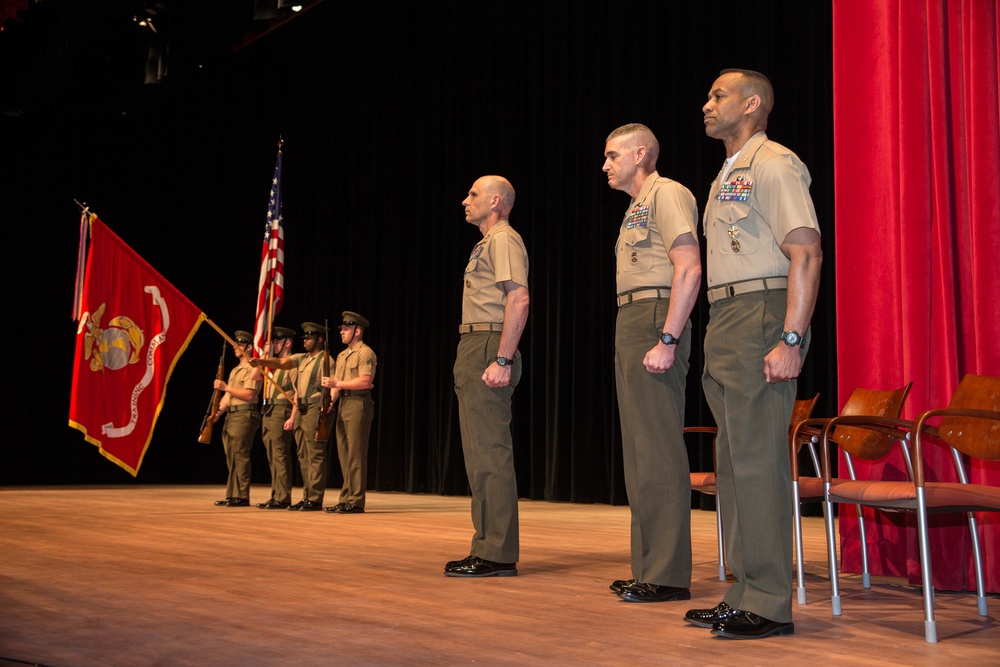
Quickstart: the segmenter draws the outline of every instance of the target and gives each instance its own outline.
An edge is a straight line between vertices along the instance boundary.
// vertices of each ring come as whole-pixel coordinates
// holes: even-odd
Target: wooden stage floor
[[[713,512],[693,511],[694,577],[691,602],[640,604],[621,602],[607,588],[612,580],[629,576],[629,524],[627,507],[521,501],[521,559],[518,577],[468,580],[443,577],[443,563],[468,555],[471,526],[468,497],[371,493],[366,515],[339,515],[214,507],[223,489],[209,486],[0,487],[0,665],[37,664],[51,667],[101,665],[734,665],[821,665],[841,661],[853,665],[1000,664],[1000,596],[990,596],[990,618],[978,617],[973,594],[937,594],[939,644],[924,643],[920,591],[894,580],[879,580],[866,592],[855,574],[842,577],[844,616],[835,619],[830,613],[821,518],[807,518],[806,556],[809,604],[794,607],[796,635],[755,641],[724,640],[682,622],[687,608],[715,606],[727,585],[717,579]],[[266,500],[266,487],[253,487],[252,502]]]

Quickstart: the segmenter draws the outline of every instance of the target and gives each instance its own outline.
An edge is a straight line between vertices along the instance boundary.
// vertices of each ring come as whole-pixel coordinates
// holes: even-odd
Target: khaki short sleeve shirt
[[[501,282],[509,281],[528,287],[528,257],[522,237],[510,226],[508,221],[504,220],[497,223],[472,250],[464,275],[462,324],[490,322],[502,324],[506,298]]]
[[[724,182],[720,182],[721,173],[712,184],[703,220],[707,249],[707,285],[711,287],[749,279],[788,275],[790,262],[779,247],[789,232],[804,227],[819,230],[815,208],[809,192],[811,177],[805,164],[789,149],[768,139],[763,132],[758,132],[745,143]]]
[[[697,203],[692,193],[678,182],[660,176],[655,171],[648,176],[638,194],[632,201],[624,217],[616,246],[616,278],[618,295],[644,287],[671,287],[674,269],[668,253],[678,236],[689,233],[696,237],[697,221]]]

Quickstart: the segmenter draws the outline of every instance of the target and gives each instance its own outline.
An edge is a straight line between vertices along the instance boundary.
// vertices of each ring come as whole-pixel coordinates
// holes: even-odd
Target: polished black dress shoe
[[[737,611],[723,601],[718,604],[715,608],[709,609],[695,609],[689,610],[685,613],[684,620],[698,627],[711,628],[717,623],[728,618]]]
[[[288,510],[292,511],[296,511],[300,510],[303,505],[306,502],[303,500],[298,502],[287,507]]]
[[[290,504],[287,502],[282,503],[274,500],[275,499],[271,499],[264,503],[258,503],[257,506],[259,508],[269,510],[280,509],[284,509],[289,508]]]
[[[234,499],[232,498],[224,498],[226,499],[219,500],[214,502],[214,505],[219,506],[226,506]]]
[[[748,611],[742,610],[735,610],[728,617],[715,623],[710,633],[717,636],[735,639],[757,639],[775,635],[790,635],[794,633],[794,625],[790,622],[785,623],[775,622]]]
[[[325,508],[325,511],[329,513],[339,513],[345,506],[346,508],[346,503],[339,503],[333,506]]]
[[[321,503],[306,500],[301,502],[301,506],[297,509],[300,511],[321,511],[323,508]]]
[[[444,574],[451,577],[484,577],[493,576],[504,577],[517,575],[516,563],[500,563],[486,560],[471,555],[464,560],[448,562],[445,567]]]
[[[646,583],[637,581],[628,585],[618,594],[621,599],[631,602],[661,602],[687,600],[691,599],[690,589]]]
[[[354,505],[350,503],[346,503],[338,513],[346,514],[359,513],[363,513],[365,512],[364,508]]]
[[[226,504],[226,506],[231,507],[243,507],[250,506],[250,502],[249,499],[243,498],[230,498]]]
[[[627,580],[616,580],[610,584],[609,589],[617,595],[620,595],[623,589],[635,583],[638,583],[638,580],[634,579]]]

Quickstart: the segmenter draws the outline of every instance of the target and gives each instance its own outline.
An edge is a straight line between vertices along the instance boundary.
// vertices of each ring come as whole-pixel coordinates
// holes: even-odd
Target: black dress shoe
[[[661,602],[687,600],[691,599],[690,589],[639,582],[634,582],[623,588],[619,595],[621,599],[631,602]]]
[[[219,506],[227,506],[233,498],[224,498],[226,499],[219,500],[214,502],[214,505]]]
[[[261,503],[257,504],[257,507],[268,510],[281,509],[285,509],[290,507],[288,502],[281,503],[272,499],[265,503]]]
[[[301,502],[301,506],[297,509],[300,511],[321,511],[323,508],[321,503],[306,500]]]
[[[451,577],[484,577],[493,576],[504,577],[517,575],[516,563],[500,563],[486,560],[471,555],[464,560],[448,562],[445,567],[444,574]]]
[[[329,513],[339,513],[345,506],[346,508],[346,503],[339,503],[333,506],[325,508],[325,511]]]
[[[627,580],[616,580],[609,585],[610,590],[616,594],[616,595],[621,593],[623,589],[635,583],[638,583],[638,580],[634,579]]]
[[[343,506],[343,508],[338,512],[344,514],[361,513],[365,512],[364,508],[348,503]]]
[[[226,506],[231,507],[241,507],[250,506],[250,502],[249,499],[243,498],[230,498],[226,504]]]
[[[728,618],[737,611],[723,601],[718,604],[715,608],[709,609],[695,609],[689,610],[685,613],[684,620],[698,627],[711,628],[717,623]]]
[[[727,618],[715,623],[711,632],[717,636],[735,639],[755,639],[767,637],[773,635],[790,635],[794,633],[794,625],[790,622],[784,623],[772,621],[751,612],[742,610],[735,610]]]
[[[297,511],[300,510],[303,505],[306,502],[303,500],[291,505],[286,509],[293,511]]]

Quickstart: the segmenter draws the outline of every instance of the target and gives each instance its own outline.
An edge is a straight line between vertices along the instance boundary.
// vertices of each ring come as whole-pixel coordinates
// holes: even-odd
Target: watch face
[[[501,356],[497,358],[497,363],[501,366],[505,366],[509,364],[510,360],[505,357]]]
[[[791,331],[785,333],[783,338],[787,344],[791,346],[798,345],[801,339],[799,335],[795,331]]]

